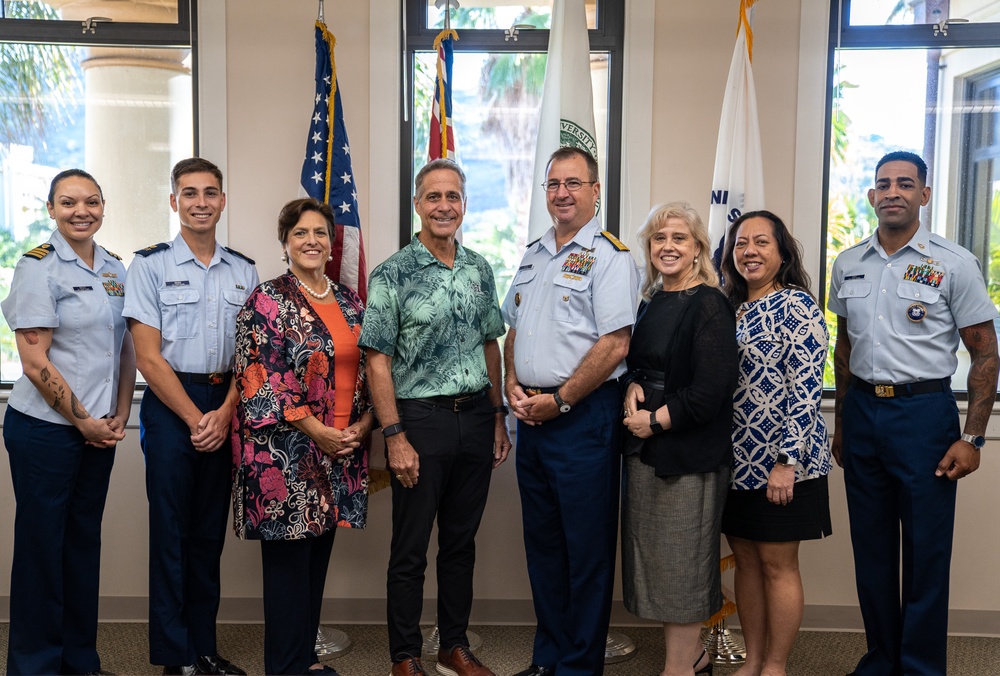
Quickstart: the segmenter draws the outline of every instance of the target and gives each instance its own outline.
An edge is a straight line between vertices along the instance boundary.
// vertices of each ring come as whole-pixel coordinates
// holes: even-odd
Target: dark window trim
[[[433,41],[440,29],[426,27],[426,0],[407,0],[404,7],[404,30],[401,25],[401,38],[404,48],[404,56],[401,99],[406,111],[406,120],[400,117],[400,200],[399,247],[405,247],[411,240],[413,170],[412,165],[413,123],[413,69],[414,52],[433,51]],[[609,63],[608,102],[623,102],[625,3],[612,0],[600,0],[596,29],[589,30],[591,52],[608,52]],[[620,234],[621,185],[622,163],[621,153],[623,114],[623,105],[609,105],[607,134],[609,152],[606,161],[605,184],[602,194],[608,231],[616,235]],[[505,30],[460,29],[460,39],[455,45],[455,52],[547,52],[549,29],[520,30],[517,41],[505,41]]]
[[[54,44],[84,46],[159,47],[190,48],[192,53],[192,143],[195,155],[200,154],[200,127],[199,68],[197,6],[198,0],[180,0],[178,4],[178,22],[173,24],[127,23],[99,23],[95,34],[83,33],[81,23],[77,21],[53,21],[0,18],[0,42],[13,42],[31,44]],[[0,381],[0,391],[9,394],[15,381]],[[145,383],[137,383],[134,390],[139,394],[146,389]],[[4,398],[0,403],[7,403]]]
[[[95,33],[83,30],[80,21],[66,20],[0,19],[0,42],[39,43],[96,46],[127,46],[139,44],[156,47],[190,47],[195,13],[195,0],[182,1],[178,2],[178,21],[174,24],[158,23],[102,22],[97,24]]]

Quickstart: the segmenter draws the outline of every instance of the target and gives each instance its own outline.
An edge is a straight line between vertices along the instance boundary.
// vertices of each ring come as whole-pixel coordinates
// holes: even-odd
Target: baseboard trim
[[[321,621],[328,624],[381,624],[385,623],[386,603],[384,598],[354,598],[350,599],[327,599]],[[526,599],[481,599],[474,602],[470,623],[485,625],[530,625],[534,623],[534,615],[531,601]],[[822,605],[805,605],[801,629],[809,631],[864,631],[861,615],[858,606]],[[953,635],[1000,637],[1000,611],[952,609],[949,614],[949,633]],[[147,618],[147,597],[102,597],[100,606],[101,622],[145,622]],[[222,598],[218,619],[219,623],[244,623],[251,624],[263,622],[263,608],[261,598],[238,598]],[[612,604],[611,624],[617,626],[657,626],[659,623],[638,618],[628,612],[619,599]],[[435,599],[425,599],[422,624],[433,624]],[[9,622],[9,596],[0,596],[0,621]],[[727,623],[734,628],[739,628],[738,617],[732,616]]]

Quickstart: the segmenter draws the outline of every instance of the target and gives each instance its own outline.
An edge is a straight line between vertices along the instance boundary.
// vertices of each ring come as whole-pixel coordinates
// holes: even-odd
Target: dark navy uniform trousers
[[[622,400],[618,384],[606,384],[577,404],[570,412],[535,427],[518,422],[516,465],[521,502],[527,564],[537,623],[532,663],[554,669],[559,676],[590,676],[603,673],[605,650],[615,572],[621,458],[618,447]]]
[[[846,394],[842,410],[844,470],[858,593],[869,649],[856,668],[858,676],[872,676],[946,674],[946,651],[950,570],[957,483],[934,475],[937,465],[952,443],[960,438],[959,415],[951,390],[885,399],[851,387]]]
[[[99,449],[85,444],[85,439],[75,427],[43,421],[8,407],[5,415],[3,435],[8,454],[16,503],[10,594],[10,628],[6,674],[34,674],[85,673],[101,669],[96,647],[99,589],[102,518],[116,449]]]
[[[146,483],[149,506],[149,627],[150,663],[165,665],[186,665],[194,663],[197,656],[217,655],[215,626],[220,598],[220,561],[228,522],[232,466],[231,445],[228,439],[216,452],[202,453],[195,450],[190,440],[191,433],[187,425],[147,387],[140,407],[140,440],[146,463]],[[188,395],[201,411],[215,410],[225,401],[229,380],[219,385],[183,383]]]

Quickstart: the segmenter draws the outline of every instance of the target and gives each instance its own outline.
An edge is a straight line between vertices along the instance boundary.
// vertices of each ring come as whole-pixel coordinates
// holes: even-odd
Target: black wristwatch
[[[509,413],[509,408],[505,404],[501,404],[501,405],[492,407],[495,414],[501,413],[506,417]]]
[[[786,453],[782,451],[777,454],[776,459],[776,463],[787,466],[793,466],[797,464],[797,460],[793,458]]]
[[[560,413],[567,413],[571,411],[572,407],[571,405],[564,401],[557,391],[552,393],[552,395]]]
[[[654,434],[659,434],[665,431],[664,430],[660,423],[657,421],[655,411],[650,411],[650,428]]]
[[[383,437],[387,438],[394,435],[401,433],[405,431],[404,427],[401,422],[381,428]]]
[[[978,435],[973,435],[964,433],[960,436],[962,440],[967,442],[974,446],[976,450],[981,450],[985,444],[985,440],[984,436]]]

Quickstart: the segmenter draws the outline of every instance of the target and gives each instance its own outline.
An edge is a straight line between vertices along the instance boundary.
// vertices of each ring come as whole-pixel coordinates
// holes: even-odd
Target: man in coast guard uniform
[[[957,480],[977,469],[997,386],[998,360],[994,319],[999,315],[987,292],[978,261],[969,251],[921,227],[918,213],[930,198],[925,161],[913,153],[893,152],[880,159],[874,188],[867,194],[879,220],[875,234],[837,256],[832,272],[828,308],[838,315],[835,367],[837,392],[833,455],[844,469],[858,592],[869,647],[853,673],[860,675],[945,674],[950,563],[953,536]],[[967,419],[962,431],[950,381],[956,369],[959,338],[970,354]],[[900,591],[900,535],[902,530],[902,595]]]
[[[198,157],[178,162],[171,175],[170,207],[179,215],[181,230],[175,240],[139,250],[129,270],[124,316],[128,317],[136,348],[137,366],[148,383],[140,409],[140,440],[146,461],[146,478],[150,520],[149,635],[151,663],[165,665],[164,673],[242,674],[246,673],[217,654],[215,624],[220,598],[220,562],[227,526],[231,484],[230,424],[237,395],[231,379],[235,345],[235,319],[239,310],[259,280],[252,260],[215,242],[216,227],[225,206],[221,171],[212,163]]]
[[[615,569],[620,473],[620,456],[615,441],[620,430],[621,393],[616,380],[622,375],[638,299],[638,270],[625,245],[603,230],[595,216],[600,189],[596,160],[583,150],[564,146],[550,157],[546,180],[547,206],[555,226],[529,245],[501,309],[510,328],[505,341],[505,392],[518,423],[516,465],[521,499],[525,547],[537,625],[531,666],[517,676],[589,676],[602,673]]]

